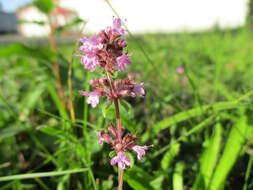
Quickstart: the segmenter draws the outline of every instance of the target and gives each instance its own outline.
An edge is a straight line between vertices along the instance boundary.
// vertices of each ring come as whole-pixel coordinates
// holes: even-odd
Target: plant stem
[[[116,117],[117,136],[118,138],[119,143],[121,143],[122,139],[121,134],[120,115],[118,100],[118,99],[115,89],[114,83],[112,77],[107,73],[108,80],[109,80],[112,92],[114,104],[115,105]],[[123,180],[123,170],[118,169],[118,190],[122,190]]]
[[[120,114],[119,110],[118,99],[116,98],[114,98],[114,102],[116,113],[116,120],[117,132],[118,140],[120,143],[122,139],[121,138],[121,131],[120,118]]]
[[[68,74],[68,89],[69,97],[68,104],[70,112],[72,124],[75,123],[75,110],[73,105],[72,88],[72,66],[74,59],[74,55],[75,51],[77,48],[79,43],[79,39],[81,36],[82,35],[85,24],[83,24],[81,28],[79,33],[78,40],[76,40],[73,51],[72,50],[72,54],[71,59],[69,63]]]
[[[53,64],[53,71],[57,81],[58,94],[62,103],[65,108],[66,106],[66,105],[64,97],[64,91],[62,86],[60,74],[59,65],[56,59]],[[54,38],[54,27],[51,21],[50,15],[48,18],[50,28],[49,39],[50,47],[53,53],[56,53],[57,51],[56,44]]]
[[[123,170],[118,170],[118,179],[119,185],[118,186],[118,190],[122,190],[123,180]]]
[[[120,118],[120,114],[118,102],[117,92],[116,94],[114,83],[112,78],[107,72],[107,76],[110,83],[112,92],[113,98],[114,103],[116,112],[116,120],[117,134],[118,140],[121,144],[122,137],[121,139],[121,131]]]
[[[69,100],[68,104],[70,112],[71,118],[72,125],[75,121],[75,113],[73,104],[72,89],[72,83],[71,78],[72,74],[72,70],[73,56],[72,57],[70,63],[69,61],[68,76],[68,86],[69,96]]]

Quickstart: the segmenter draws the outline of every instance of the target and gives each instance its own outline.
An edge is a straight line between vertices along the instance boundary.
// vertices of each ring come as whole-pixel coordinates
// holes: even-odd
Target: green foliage
[[[143,162],[136,161],[136,153],[128,153],[132,166],[124,172],[124,190],[133,189],[137,190],[186,189],[199,189],[203,190],[216,189],[249,189],[253,187],[252,178],[252,156],[245,154],[251,151],[252,126],[253,64],[253,51],[252,34],[244,30],[236,31],[210,32],[198,34],[156,35],[149,34],[135,37],[134,41],[130,36],[128,51],[133,52],[132,59],[131,72],[137,73],[136,80],[145,82],[146,95],[144,99],[129,99],[120,102],[120,108],[122,124],[128,131],[137,134],[139,144],[153,145],[147,152]],[[67,83],[68,65],[74,48],[74,44],[66,44],[59,46],[56,54],[50,51],[47,45],[37,44],[27,45],[17,44],[0,45],[0,153],[0,189],[81,189],[85,190],[96,189],[106,190],[115,188],[117,184],[116,173],[110,165],[110,157],[116,155],[106,146],[100,146],[97,142],[96,131],[107,127],[108,123],[115,118],[114,106],[108,106],[102,97],[97,109],[92,109],[86,103],[86,98],[79,96],[79,90],[89,90],[89,80],[96,77],[96,73],[90,75],[84,71],[79,59],[74,59],[72,71],[73,98],[76,117],[75,122],[71,121],[68,105],[64,107],[58,95],[56,80],[53,74],[52,65],[55,60],[59,62],[65,98],[68,98]],[[186,86],[181,85],[179,76],[175,73],[177,66],[184,66],[185,72],[182,77],[186,78]],[[48,1],[41,1],[42,10],[48,14],[52,8],[52,3],[42,4]],[[70,22],[69,26],[59,28],[59,33],[72,26]],[[151,63],[144,60],[152,58]],[[75,24],[79,24],[78,19]]]
[[[8,181],[12,180],[29,179],[45,177],[49,177],[62,175],[76,173],[85,172],[89,169],[85,168],[81,168],[83,169],[77,169],[61,171],[46,172],[40,173],[23,174],[18,175],[14,175],[10,176],[0,177],[0,181]]]
[[[216,169],[212,180],[210,185],[210,189],[215,190],[225,189],[223,188],[225,185],[225,181],[230,171],[234,165],[242,149],[242,147],[252,131],[252,127],[248,124],[246,115],[242,112],[238,120],[234,126],[232,128],[230,132],[222,155]]]
[[[218,160],[221,142],[222,136],[222,126],[219,124],[221,123],[217,123],[214,128],[213,136],[212,136],[210,140],[207,140],[207,148],[206,148],[201,156],[200,161],[200,166],[199,170],[198,175],[196,178],[195,185],[194,183],[193,189],[209,189],[210,182],[216,165],[217,160]]]
[[[52,0],[34,0],[33,4],[42,12],[46,14],[49,14],[52,10],[54,7],[54,1]]]
[[[179,152],[180,148],[180,144],[178,142],[174,142],[172,139],[171,142],[170,148],[164,155],[161,161],[161,168],[166,171],[167,170],[168,170],[171,165],[171,164],[175,157]]]
[[[175,167],[175,171],[173,173],[173,189],[178,190],[182,190],[184,189],[183,180],[183,175],[184,163],[180,162],[178,162]]]
[[[60,27],[56,28],[55,33],[59,35],[65,31],[74,27],[78,26],[80,24],[86,24],[86,22],[82,19],[79,17],[77,16],[74,18],[69,22],[62,26],[58,26]]]

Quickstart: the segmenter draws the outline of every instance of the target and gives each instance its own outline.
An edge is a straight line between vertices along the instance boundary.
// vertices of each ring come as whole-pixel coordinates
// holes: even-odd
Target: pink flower
[[[184,73],[184,68],[181,66],[177,67],[176,70],[177,74],[181,75],[182,74]]]
[[[99,140],[99,144],[101,144],[101,146],[104,142],[107,143],[111,143],[112,141],[112,139],[108,133],[107,133],[103,130],[101,131],[96,133],[97,137],[98,135]]]
[[[101,132],[97,132],[96,134],[99,139],[99,144],[103,145],[101,144],[103,144],[105,140],[103,136],[102,137]]]
[[[99,58],[95,55],[90,54],[86,54],[86,56],[81,56],[81,61],[84,66],[84,68],[91,71],[92,72],[97,68],[95,67],[99,64],[98,59]]]
[[[100,37],[99,37],[95,35],[93,35],[88,38],[84,37],[79,40],[83,43],[81,47],[80,46],[80,51],[83,51],[85,53],[96,53],[96,51],[103,48],[103,46],[101,42]]]
[[[144,84],[143,82],[139,84],[135,84],[133,90],[134,93],[137,94],[138,94],[142,97],[146,96],[145,95]]]
[[[91,105],[94,109],[99,102],[99,97],[98,93],[94,92],[91,92],[88,97],[87,99],[87,103],[90,104],[91,104]]]
[[[145,145],[146,146],[142,146],[134,145],[136,146],[132,147],[132,151],[133,149],[136,153],[137,151],[137,156],[138,160],[141,160],[142,162],[142,157],[146,154],[146,150],[149,148]]]
[[[112,29],[112,33],[116,35],[124,35],[125,31],[122,27],[122,22],[120,18],[113,18],[113,25],[111,29]]]
[[[85,69],[87,69],[91,71],[92,72],[97,68],[95,67],[99,64],[99,60],[97,55],[97,51],[103,48],[103,46],[100,41],[100,38],[96,36],[92,36],[88,38],[81,38],[81,42],[83,43],[81,47],[80,46],[80,51],[82,51],[86,54],[83,56],[81,56],[81,61],[83,64]]]
[[[88,104],[92,104],[91,105],[94,109],[99,102],[99,98],[100,94],[99,93],[95,91],[93,92],[88,92],[82,91],[79,93],[83,96],[88,96],[87,101]]]
[[[126,70],[126,65],[129,64],[127,65],[131,64],[131,62],[128,57],[124,52],[120,57],[117,57],[116,62],[116,68],[119,70]]]
[[[118,155],[112,158],[110,163],[111,163],[112,166],[116,164],[117,163],[118,163],[118,167],[120,170],[124,170],[126,165],[129,166],[130,166],[130,159],[124,154],[125,153],[121,151],[116,154]]]

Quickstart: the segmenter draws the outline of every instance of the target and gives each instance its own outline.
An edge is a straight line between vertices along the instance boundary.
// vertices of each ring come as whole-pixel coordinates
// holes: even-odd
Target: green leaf
[[[111,158],[115,156],[116,156],[116,152],[114,151],[110,151],[109,154],[110,159]]]
[[[135,162],[134,155],[133,157],[132,153],[128,152],[125,152],[126,156],[130,159],[130,168],[132,168],[134,166]]]
[[[153,177],[151,176],[146,172],[140,168],[136,166],[131,169],[128,169],[127,172],[124,172],[123,179],[127,181],[128,185],[134,189],[135,190],[151,190],[155,189],[151,186],[150,182],[153,180]]]
[[[161,190],[162,186],[162,183],[164,179],[164,175],[162,174],[161,174],[158,176],[150,182],[150,185],[156,190]]]
[[[33,4],[42,12],[46,14],[49,14],[52,10],[54,8],[54,4],[53,0],[34,0]]]
[[[55,58],[56,57],[54,53],[52,52],[47,48],[41,48],[43,47],[37,48],[33,48],[26,46],[22,44],[17,43],[15,44],[9,45],[4,48],[1,48],[0,55],[0,57],[5,58],[9,58],[9,57],[14,55],[23,56],[27,56],[32,58],[41,59],[50,62],[52,62]]]
[[[150,135],[154,136],[158,134],[161,131],[173,125],[186,120],[202,115],[210,111],[217,112],[232,109],[238,108],[239,104],[240,105],[238,101],[229,101],[227,102],[219,102],[212,105],[206,105],[181,112],[173,116],[167,118],[159,122],[152,127],[151,130],[143,134],[142,138],[142,142],[147,141]]]
[[[247,120],[246,114],[242,113],[240,117],[236,123],[232,128],[225,146],[224,151],[218,164],[211,182],[210,187],[211,190],[218,190],[223,189],[225,181],[228,175],[236,161],[245,142],[249,135],[248,130],[251,126],[248,125]]]
[[[112,119],[113,118],[113,114],[114,110],[111,106],[111,104],[105,103],[104,105],[103,103],[102,110],[102,114],[104,118]]]
[[[64,120],[69,120],[69,117],[67,112],[62,104],[60,99],[54,87],[49,83],[47,83],[47,85],[48,91],[52,98],[54,102],[58,109],[61,116]],[[70,124],[66,122],[66,125],[69,126],[70,126]]]
[[[63,133],[64,132],[60,129],[58,129],[54,127],[50,126],[44,126],[46,127],[42,127],[36,130],[39,130],[48,135],[53,136],[57,136]]]
[[[80,169],[76,169],[60,171],[43,172],[38,173],[22,174],[8,176],[0,177],[0,181],[5,181],[16,180],[31,179],[35,178],[48,177],[59,176],[68,174],[77,173],[86,172],[90,169],[86,168],[82,168]]]
[[[120,99],[120,105],[124,108],[126,112],[129,112],[130,108],[131,110],[131,105],[126,101],[122,99]]]
[[[253,161],[253,155],[250,155],[250,156],[247,168],[245,176],[244,187],[243,185],[243,190],[247,190],[248,182],[250,175],[252,167]]]
[[[22,117],[19,118],[26,118],[32,111],[35,107],[42,95],[46,88],[46,85],[42,83],[42,84],[37,85],[29,91],[22,102],[21,109],[22,107],[21,114],[22,112]]]
[[[200,159],[200,168],[194,185],[193,188],[194,189],[198,190],[199,189],[208,189],[208,187],[210,183],[212,175],[218,159],[220,148],[222,137],[222,127],[219,123],[217,124],[216,124],[214,129],[213,136],[210,140],[208,145],[206,149],[204,151]]]
[[[15,126],[11,127],[8,127],[1,130],[0,131],[0,142],[4,139],[10,137],[11,137],[21,132],[25,131],[29,129],[31,129],[31,127],[19,126]]]
[[[175,171],[173,173],[173,189],[176,190],[183,190],[184,188],[183,181],[183,177],[184,163],[182,162],[178,162],[176,165]]]
[[[166,152],[161,161],[161,168],[164,170],[166,170],[170,167],[171,163],[175,157],[179,152],[180,148],[180,144],[179,143],[172,140],[170,144],[171,144],[171,148]]]

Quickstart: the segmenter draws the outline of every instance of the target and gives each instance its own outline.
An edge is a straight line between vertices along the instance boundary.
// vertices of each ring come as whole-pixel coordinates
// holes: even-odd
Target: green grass
[[[143,163],[136,161],[133,166],[124,175],[124,189],[158,189],[214,189],[228,189],[232,190],[253,188],[251,167],[252,161],[251,149],[252,141],[252,131],[253,59],[253,32],[245,29],[239,29],[232,31],[222,31],[216,30],[197,34],[150,34],[135,36],[135,40],[129,36],[128,52],[131,56],[132,64],[129,68],[131,72],[136,73],[136,81],[145,81],[146,95],[144,99],[128,99],[130,110],[121,107],[123,125],[132,132],[137,132],[139,142],[155,146],[149,150]],[[75,124],[71,122],[68,108],[64,108],[57,93],[56,82],[51,69],[53,60],[57,58],[60,64],[61,75],[66,97],[68,96],[67,83],[68,62],[71,58],[74,45],[74,44],[59,45],[57,56],[49,51],[47,46],[36,45],[30,46],[19,44],[0,46],[0,176],[0,181],[9,180],[0,183],[0,189],[89,189],[111,189],[117,185],[117,174],[109,163],[109,148],[98,145],[95,131],[105,127],[111,118],[114,110],[108,110],[105,115],[105,106],[103,100],[97,109],[92,109],[84,103],[84,98],[79,96],[79,90],[88,89],[89,78],[96,78],[96,73],[87,76],[78,58],[73,59],[73,95],[76,118]],[[177,66],[183,66],[186,72],[181,76],[177,75],[176,70]],[[182,79],[186,81],[185,85],[181,84]],[[48,178],[39,178],[41,175]]]

